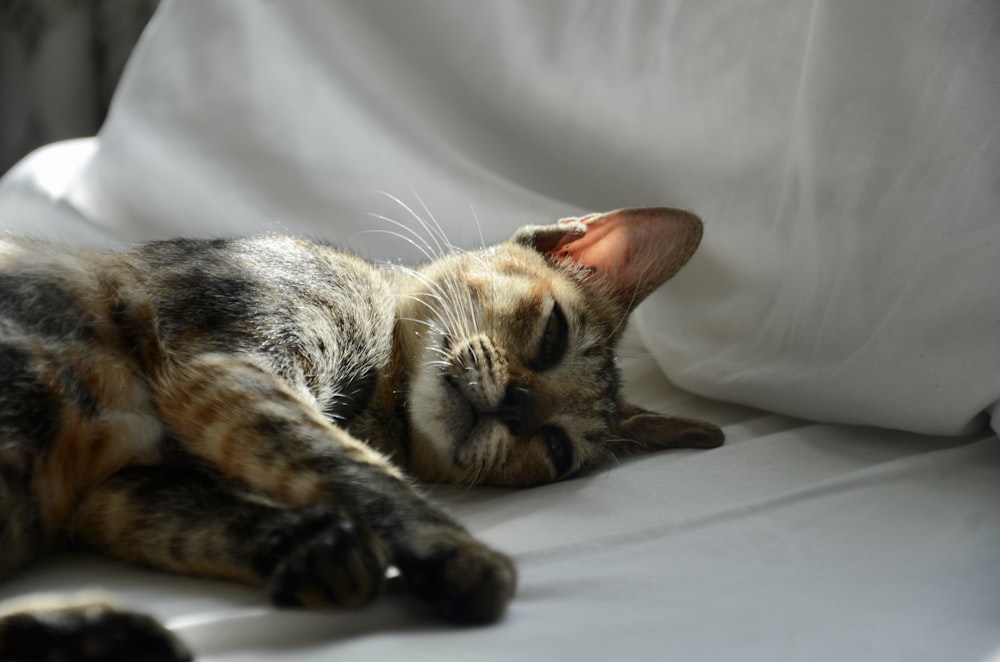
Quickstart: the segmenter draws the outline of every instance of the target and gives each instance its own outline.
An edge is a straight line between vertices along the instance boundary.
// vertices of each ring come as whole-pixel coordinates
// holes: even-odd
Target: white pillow
[[[691,264],[639,309],[637,327],[669,378],[698,393],[816,420],[879,425],[929,433],[961,434],[982,422],[981,414],[1000,400],[1000,98],[999,3],[922,0],[867,2],[764,0],[736,3],[643,2],[594,3],[513,1],[494,3],[417,0],[396,3],[217,1],[163,4],[129,64],[96,153],[70,197],[80,209],[127,239],[279,230],[323,236],[376,256],[416,259],[420,252],[401,238],[364,231],[401,230],[370,212],[414,225],[408,210],[377,192],[388,191],[425,218],[432,212],[450,242],[468,246],[505,237],[519,225],[623,206],[664,205],[692,209],[706,222],[705,240]]]

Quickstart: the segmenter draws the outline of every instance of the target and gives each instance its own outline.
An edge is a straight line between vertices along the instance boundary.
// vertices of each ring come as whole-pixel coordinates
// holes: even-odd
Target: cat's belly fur
[[[98,344],[74,339],[54,339],[12,332],[10,316],[0,314],[5,333],[0,336],[0,358],[3,368],[0,380],[0,468],[29,478],[41,526],[49,535],[63,528],[82,492],[128,464],[151,464],[160,461],[164,427],[157,416],[148,386],[129,358],[106,350]]]
[[[105,357],[100,363],[63,369],[62,384],[74,379],[87,380],[94,402],[93,410],[74,405],[64,405],[59,416],[60,424],[48,450],[36,455],[34,471],[34,492],[43,524],[52,533],[64,528],[76,503],[85,491],[119,469],[129,465],[159,463],[162,458],[161,450],[165,429],[156,414],[148,386],[134,374],[129,365],[112,357]]]

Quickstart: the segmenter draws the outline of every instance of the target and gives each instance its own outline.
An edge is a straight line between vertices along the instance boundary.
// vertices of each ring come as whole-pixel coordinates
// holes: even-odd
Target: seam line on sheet
[[[614,534],[584,542],[567,543],[514,555],[518,565],[541,565],[594,555],[621,546],[639,544],[672,535],[690,532],[751,514],[758,513],[876,483],[885,484],[938,467],[946,456],[960,452],[984,452],[991,447],[983,441],[997,441],[993,434],[973,439],[969,444],[930,452],[907,463],[892,462],[856,471],[806,487],[792,490],[742,505],[694,516],[680,520],[638,530]]]

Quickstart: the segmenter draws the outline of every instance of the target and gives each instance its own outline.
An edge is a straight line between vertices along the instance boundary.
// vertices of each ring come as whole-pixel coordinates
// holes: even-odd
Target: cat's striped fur
[[[14,238],[0,242],[0,571],[5,575],[57,546],[80,543],[121,559],[171,571],[264,585],[277,604],[355,608],[377,597],[389,566],[397,567],[405,584],[443,617],[463,623],[499,619],[514,592],[516,571],[509,558],[479,542],[417,491],[406,476],[437,482],[531,485],[559,479],[602,465],[617,453],[673,446],[709,447],[721,443],[721,432],[709,423],[658,416],[622,403],[613,349],[630,309],[687,261],[701,237],[701,223],[689,213],[645,208],[597,215],[549,226],[523,228],[511,241],[478,252],[448,254],[418,270],[384,269],[326,245],[285,237],[159,241],[121,253],[85,252]],[[154,639],[166,659],[186,659],[182,646],[148,619],[93,605],[17,610],[0,619],[0,655],[40,660],[63,645],[70,659],[155,659]],[[118,642],[117,654],[98,646],[85,657],[77,648],[81,639]]]

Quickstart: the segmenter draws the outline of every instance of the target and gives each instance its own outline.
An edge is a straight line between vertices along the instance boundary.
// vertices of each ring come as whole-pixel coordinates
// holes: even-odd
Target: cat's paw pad
[[[275,604],[283,606],[330,607],[350,609],[360,608],[374,600],[382,591],[390,556],[384,544],[365,526],[343,512],[323,509],[309,509],[292,513],[274,529],[261,546],[257,556],[257,569],[267,580],[271,597]]]
[[[190,662],[193,658],[180,641],[154,619],[146,615],[122,611],[104,604],[81,604],[67,607],[28,611],[7,615],[0,619],[0,659],[49,660],[70,660],[84,662]]]
[[[463,532],[441,528],[434,528],[410,537],[396,554],[396,562],[407,585],[413,593],[426,602],[441,616],[453,622],[473,624],[494,622],[502,617],[515,591],[516,583],[516,569],[510,558],[486,546]]]

